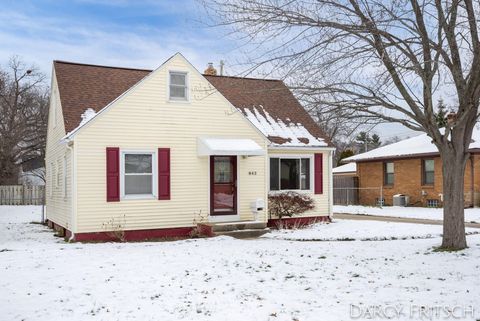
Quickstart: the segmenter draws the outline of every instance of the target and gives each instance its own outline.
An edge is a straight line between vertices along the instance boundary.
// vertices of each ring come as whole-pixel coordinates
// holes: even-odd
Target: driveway
[[[334,213],[333,217],[337,219],[359,220],[363,220],[382,221],[389,222],[412,223],[421,224],[438,225],[442,225],[444,221],[440,220],[423,219],[411,218],[391,217],[385,216],[365,215],[338,213]],[[480,223],[473,223],[465,222],[465,227],[480,228]]]

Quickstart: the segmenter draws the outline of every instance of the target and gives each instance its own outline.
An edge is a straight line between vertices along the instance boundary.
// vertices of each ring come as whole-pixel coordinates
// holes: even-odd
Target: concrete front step
[[[264,228],[262,229],[245,229],[241,230],[223,231],[214,232],[214,235],[217,236],[223,235],[224,236],[230,236],[235,238],[242,239],[255,238],[270,232],[270,228]]]
[[[200,235],[207,236],[228,235],[233,237],[242,238],[251,238],[259,236],[264,234],[270,231],[267,227],[267,222],[251,221],[237,221],[233,222],[219,222],[199,223],[198,227]]]
[[[263,229],[267,227],[267,223],[265,222],[251,221],[240,221],[236,222],[229,222],[207,223],[202,225],[208,226],[211,230],[213,232],[221,232],[241,230],[250,229]]]

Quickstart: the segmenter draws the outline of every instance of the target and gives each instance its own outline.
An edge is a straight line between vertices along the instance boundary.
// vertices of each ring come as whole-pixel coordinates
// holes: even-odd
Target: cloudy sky
[[[216,62],[228,56],[235,43],[230,43],[218,30],[214,30],[199,21],[202,17],[197,14],[200,10],[198,4],[193,0],[158,1],[152,0],[135,1],[119,0],[77,0],[71,1],[49,0],[8,0],[2,2],[2,9],[0,13],[0,61],[4,64],[13,53],[30,62],[34,62],[45,72],[50,72],[51,62],[55,59],[100,64],[118,65],[135,67],[154,68],[179,50],[198,68],[204,68],[207,62]]]
[[[136,1],[122,0],[3,0],[0,12],[0,64],[4,66],[12,55],[18,55],[26,62],[35,64],[49,76],[51,71],[51,64],[53,59],[89,63],[154,69],[176,52],[180,52],[202,72],[209,61],[218,64],[221,58],[226,61],[226,74],[235,74],[238,48],[239,44],[226,36],[226,30],[214,29],[205,25],[202,9],[195,0],[140,0]],[[397,135],[404,137],[412,133],[399,125],[387,125],[377,129],[384,139]]]

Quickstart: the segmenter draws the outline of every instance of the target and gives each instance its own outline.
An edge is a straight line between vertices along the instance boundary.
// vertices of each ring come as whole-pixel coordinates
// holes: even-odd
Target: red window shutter
[[[314,193],[317,194],[323,194],[323,154],[319,153],[316,153],[314,159]]]
[[[170,200],[171,196],[170,189],[170,148],[159,148],[158,151],[158,200]]]
[[[114,202],[120,200],[119,167],[120,167],[119,162],[119,147],[106,147],[106,174],[107,196],[107,202]]]

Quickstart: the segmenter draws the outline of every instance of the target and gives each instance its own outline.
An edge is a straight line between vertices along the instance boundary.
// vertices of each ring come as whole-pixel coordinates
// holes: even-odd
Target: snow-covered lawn
[[[371,215],[386,216],[424,219],[441,220],[443,219],[443,209],[439,208],[409,207],[387,206],[381,207],[374,207],[354,205],[345,206],[341,205],[334,205],[333,210],[334,213],[345,213],[350,214]],[[480,223],[480,208],[469,208],[465,210],[465,222],[475,222]]]
[[[307,228],[299,229],[273,231],[263,236],[265,238],[288,240],[309,240],[324,241],[347,240],[384,240],[407,239],[429,238],[440,237],[442,234],[442,225],[433,225],[402,223],[371,221],[345,220],[335,220],[331,223],[321,223],[315,224]],[[480,229],[472,228],[467,228],[467,234],[480,234]]]
[[[350,320],[350,304],[361,306],[394,304],[403,307],[405,315],[398,320],[407,320],[410,307],[446,305],[472,305],[479,309],[480,295],[480,235],[468,236],[470,248],[459,253],[432,253],[432,247],[439,244],[440,238],[410,240],[339,242],[303,242],[266,239],[238,240],[225,237],[167,242],[85,244],[68,244],[55,237],[44,226],[28,223],[40,217],[38,207],[0,207],[0,320],[227,320],[231,321],[242,320]]]

